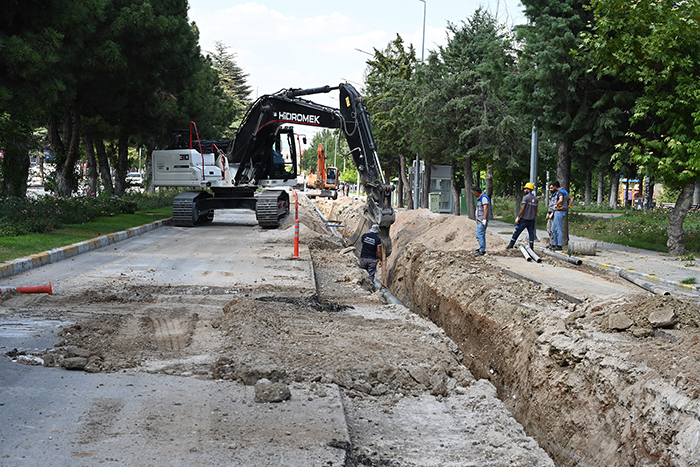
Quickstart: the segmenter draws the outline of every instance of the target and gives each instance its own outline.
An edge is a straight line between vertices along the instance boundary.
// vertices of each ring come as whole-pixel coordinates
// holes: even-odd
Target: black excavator
[[[327,86],[310,89],[290,89],[259,97],[248,109],[234,141],[205,141],[199,139],[195,126],[191,124],[189,130],[174,133],[173,141],[167,149],[153,151],[153,179],[156,186],[190,187],[200,189],[182,193],[173,200],[173,221],[175,226],[192,226],[213,221],[215,209],[250,209],[255,211],[258,224],[265,228],[277,228],[289,212],[289,195],[286,188],[297,185],[298,160],[292,124],[334,129],[338,128],[345,137],[358,170],[361,182],[367,195],[367,224],[378,224],[382,229],[385,237],[395,217],[391,202],[392,186],[386,182],[380,163],[371,129],[370,119],[362,98],[353,86],[344,82],[335,87]],[[301,98],[309,95],[327,93],[334,90],[339,90],[340,104],[338,110]]]

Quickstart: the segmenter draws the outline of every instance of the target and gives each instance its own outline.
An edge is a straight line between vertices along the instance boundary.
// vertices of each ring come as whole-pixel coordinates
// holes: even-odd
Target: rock
[[[353,385],[353,389],[354,389],[369,395],[372,390],[372,388],[371,384],[363,380],[356,380]]]
[[[414,380],[420,384],[427,386],[429,385],[429,380],[430,380],[428,372],[424,369],[420,367],[414,366],[408,369],[409,373]]]
[[[612,313],[608,318],[608,327],[612,330],[618,330],[623,331],[629,328],[634,324],[632,320],[624,313]]]
[[[657,328],[662,328],[669,327],[674,325],[676,321],[676,316],[674,311],[670,308],[666,308],[660,310],[654,311],[649,315],[648,319],[652,327]]]
[[[285,370],[272,367],[263,367],[249,368],[241,366],[235,369],[237,378],[246,385],[251,385],[256,384],[257,381],[263,379],[275,382],[282,380],[286,377],[286,372]]]
[[[261,403],[272,402],[281,402],[290,399],[291,395],[289,388],[285,383],[277,382],[274,383],[266,379],[260,379],[255,385],[255,402]]]
[[[33,366],[43,365],[44,364],[44,360],[42,358],[30,355],[22,355],[17,357],[17,363]]]
[[[84,370],[88,362],[88,359],[84,357],[72,357],[63,359],[62,364],[63,368],[70,370]]]
[[[88,363],[85,365],[84,370],[85,371],[89,373],[96,373],[101,372],[102,368],[102,361],[99,357],[95,356],[93,356],[88,359]]]
[[[64,349],[64,356],[67,358],[78,357],[89,358],[91,354],[89,350],[76,347],[68,347]]]

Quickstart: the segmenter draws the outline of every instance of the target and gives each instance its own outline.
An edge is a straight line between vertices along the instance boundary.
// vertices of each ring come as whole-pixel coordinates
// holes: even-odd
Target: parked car
[[[136,172],[132,172],[127,174],[126,179],[126,186],[127,192],[138,191],[143,191],[143,174]]]

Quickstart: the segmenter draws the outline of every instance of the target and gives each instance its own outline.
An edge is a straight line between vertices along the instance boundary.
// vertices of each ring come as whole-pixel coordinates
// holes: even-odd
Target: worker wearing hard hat
[[[534,242],[536,234],[536,222],[538,206],[538,200],[534,193],[534,183],[526,183],[524,187],[525,195],[522,200],[520,210],[515,220],[515,231],[511,238],[510,242],[506,249],[512,249],[523,230],[527,229],[529,234],[529,242],[530,248],[534,248]]]

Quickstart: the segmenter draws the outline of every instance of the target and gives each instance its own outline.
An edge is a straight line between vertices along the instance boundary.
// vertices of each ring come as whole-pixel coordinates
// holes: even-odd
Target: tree
[[[589,134],[589,129],[583,124],[588,120],[591,104],[587,92],[592,89],[586,75],[587,65],[576,58],[572,52],[578,50],[580,42],[580,33],[584,31],[592,16],[584,7],[584,0],[523,0],[528,24],[517,27],[518,38],[524,43],[520,56],[521,72],[519,105],[525,112],[536,119],[536,125],[556,137],[558,149],[557,178],[564,188],[569,189],[572,149],[580,138]]]
[[[643,93],[636,98],[631,117],[633,126],[629,134],[632,141],[618,145],[617,162],[622,164],[626,153],[635,164],[645,167],[650,176],[661,178],[668,188],[681,188],[675,207],[669,216],[668,247],[671,254],[684,254],[685,242],[682,224],[691,204],[694,182],[700,178],[700,84],[698,68],[700,64],[700,4],[696,2],[650,2],[643,0],[594,0],[592,4],[595,20],[591,34],[587,35],[585,46],[599,75],[610,75],[642,87]]]
[[[367,70],[365,75],[367,108],[372,115],[373,132],[382,161],[398,159],[398,167],[394,167],[399,172],[399,207],[403,207],[404,192],[408,200],[409,209],[414,207],[406,171],[406,155],[410,154],[409,141],[410,128],[407,124],[403,110],[410,106],[408,89],[417,63],[415,51],[412,44],[407,50],[401,37],[398,33],[396,39],[389,43],[383,51],[375,49],[373,58],[367,61]]]
[[[236,55],[228,52],[228,47],[224,45],[222,41],[215,41],[215,51],[209,56],[212,62],[212,66],[216,71],[218,75],[218,82],[222,89],[222,111],[226,113],[224,120],[229,122],[229,127],[224,130],[224,137],[233,138],[243,116],[250,103],[251,88],[247,83],[248,74],[243,71],[236,62]]]
[[[2,162],[3,194],[22,197],[26,191],[26,182],[29,165],[28,150],[32,144],[32,130],[47,120],[47,110],[66,101],[67,90],[71,85],[71,79],[60,72],[62,64],[75,58],[69,51],[71,46],[82,47],[89,31],[92,18],[100,17],[104,10],[104,0],[88,0],[80,2],[61,0],[50,2],[39,0],[7,0],[0,11],[0,112],[0,143],[5,155]],[[72,36],[73,29],[80,29]],[[82,28],[74,28],[79,23]]]
[[[476,163],[483,170],[493,163],[505,168],[509,166],[511,171],[522,157],[523,140],[522,127],[507,104],[506,78],[514,69],[514,57],[511,49],[509,36],[499,27],[494,17],[484,10],[478,9],[471,18],[460,26],[447,24],[452,36],[447,45],[439,48],[439,54],[431,54],[427,65],[419,67],[416,73],[413,107],[409,111],[416,129],[413,133],[413,143],[427,163],[443,163],[463,166],[466,193],[471,193],[473,168]],[[473,201],[468,197],[468,213],[473,216]]]

